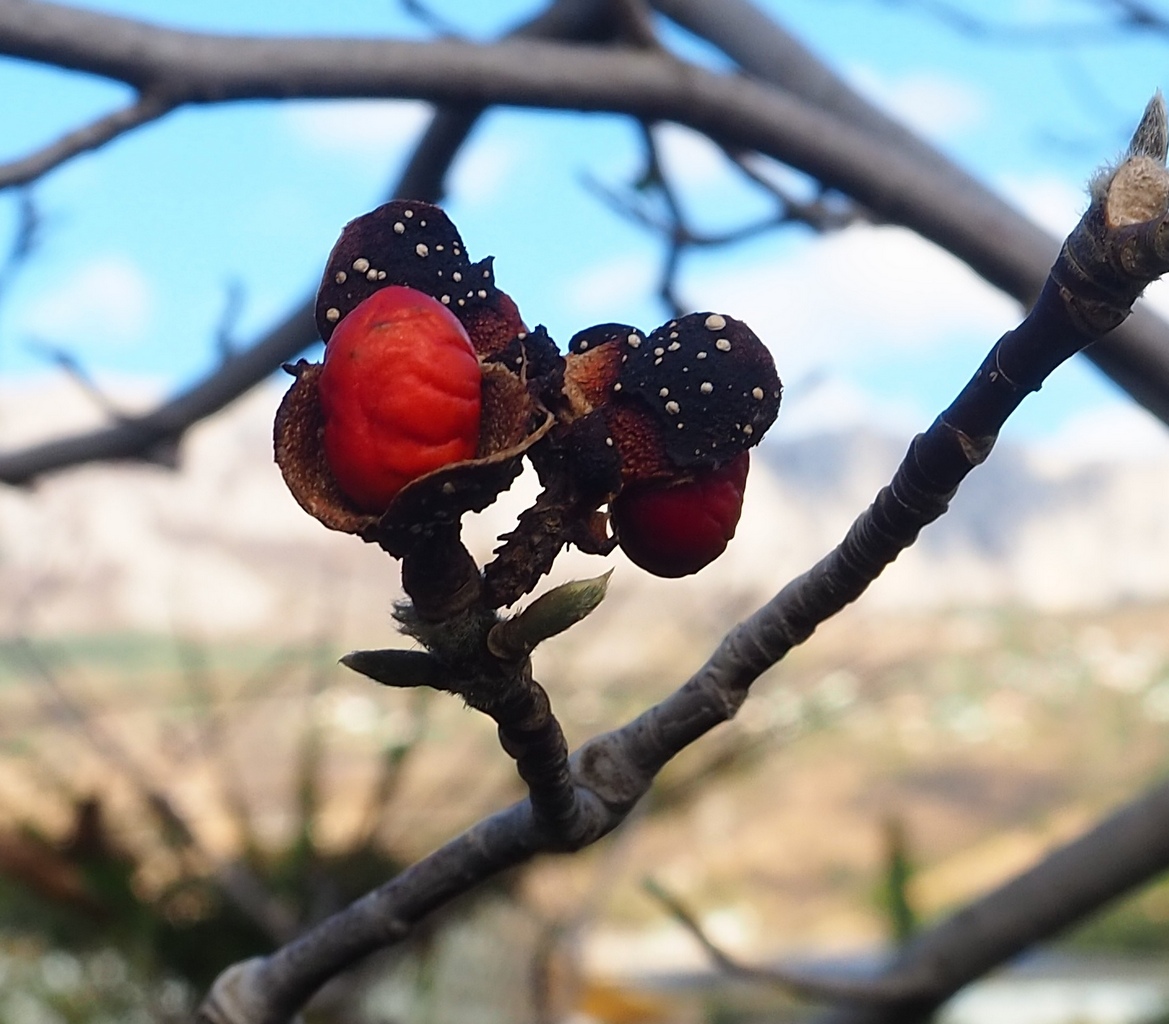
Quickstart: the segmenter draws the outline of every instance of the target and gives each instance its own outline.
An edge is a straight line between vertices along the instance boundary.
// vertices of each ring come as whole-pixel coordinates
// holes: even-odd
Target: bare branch
[[[1109,0],[1096,6],[1114,9],[1115,16],[1106,20],[1069,23],[1000,21],[984,17],[961,5],[940,0],[884,0],[887,5],[919,10],[960,34],[983,41],[999,43],[1055,47],[1096,44],[1139,32],[1162,34],[1169,32],[1169,19],[1145,4],[1130,0]]]
[[[611,5],[620,34],[634,45],[649,49],[661,49],[662,45],[657,35],[653,22],[651,10],[643,0],[610,0]]]
[[[400,5],[403,11],[439,36],[450,38],[462,38],[464,34],[457,25],[436,12],[422,0],[400,0]]]
[[[265,378],[275,368],[307,347],[317,337],[310,303],[297,309],[258,344],[225,360],[218,371],[147,414],[124,417],[114,424],[72,437],[49,441],[16,452],[0,454],[0,480],[10,484],[25,484],[48,472],[94,461],[125,459],[157,461],[160,449],[166,463],[172,461],[165,456],[191,426],[212,415]]]
[[[903,1004],[931,994],[933,979],[923,971],[914,976],[905,973],[874,978],[855,978],[790,968],[761,968],[743,964],[728,954],[708,936],[696,918],[679,899],[652,878],[643,880],[643,888],[667,910],[699,943],[716,966],[729,975],[745,981],[777,988],[792,995],[818,1002],[837,1003],[890,1003]]]
[[[1056,240],[915,134],[864,98],[803,44],[748,0],[723,0],[717,7],[700,0],[649,0],[656,9],[690,31],[721,49],[751,75],[777,86],[890,144],[917,167],[917,176],[908,194],[928,181],[930,189],[962,199],[961,243],[946,232],[914,227],[924,236],[959,256],[988,281],[1027,305],[1033,300],[1057,245]],[[1165,354],[1169,349],[1169,325],[1140,306],[1126,323],[1086,351],[1085,355],[1139,403],[1163,421],[1169,424],[1169,368]],[[883,202],[873,202],[845,187],[841,188],[885,220],[915,227]],[[981,222],[989,227],[980,244],[973,239]],[[780,160],[809,170],[798,161]]]
[[[359,40],[230,38],[160,29],[123,19],[23,0],[1,0],[0,51],[104,75],[135,84],[164,81],[174,102],[213,102],[251,98],[380,96],[409,97],[459,104],[496,103],[625,113],[643,120],[674,120],[736,148],[757,150],[800,169],[873,210],[882,219],[911,228],[957,255],[986,279],[1027,304],[1038,294],[1056,242],[925,145],[846,89],[808,70],[808,59],[777,74],[826,86],[815,102],[834,104],[833,118],[822,107],[740,77],[718,75],[661,54],[515,41],[496,46]],[[1145,315],[1091,354],[1099,366],[1155,414],[1169,422],[1169,350],[1165,329]],[[98,456],[89,440],[76,449],[46,453],[47,469]],[[0,459],[0,478],[14,483],[31,475],[32,465]],[[788,53],[772,51],[766,56],[769,68],[784,67]],[[662,11],[689,7],[683,0],[660,1]],[[772,38],[776,27],[763,17],[762,38]],[[704,25],[709,38],[719,37],[717,26]],[[97,451],[110,451],[109,438]],[[687,18],[699,18],[690,5]]]
[[[314,296],[308,296],[279,323],[248,348],[223,359],[215,371],[146,414],[69,438],[62,438],[11,453],[0,452],[0,482],[24,485],[47,473],[89,462],[134,459],[174,464],[175,446],[190,427],[226,406],[319,339],[313,318]],[[474,104],[439,108],[390,195],[436,201],[443,195],[445,175],[484,108]],[[610,37],[613,30],[606,0],[558,0],[545,11],[517,28],[513,35],[599,41]],[[3,6],[0,2],[0,51],[4,50]]]
[[[830,196],[823,189],[815,199],[800,199],[753,165],[752,153],[725,151],[727,156],[742,174],[775,199],[780,207],[783,223],[793,223],[802,224],[818,232],[824,233],[841,229],[863,220],[874,221],[872,214],[843,196]]]
[[[21,268],[30,260],[38,245],[43,231],[43,222],[32,196],[31,191],[24,189],[17,194],[17,226],[7,253],[0,267],[0,302],[1,302]]]
[[[224,305],[215,332],[216,347],[221,359],[228,359],[237,347],[236,329],[245,304],[245,292],[242,282],[237,278],[233,278],[226,283]]]
[[[124,418],[124,413],[97,383],[74,354],[62,347],[35,339],[29,342],[29,348],[62,370],[94,403],[109,418],[116,421]]]
[[[288,941],[295,932],[291,918],[270,895],[261,880],[242,864],[218,863],[206,850],[194,831],[169,798],[118,739],[91,715],[86,708],[75,700],[52,667],[26,638],[18,637],[13,646],[39,677],[44,687],[43,700],[74,726],[96,754],[128,780],[157,821],[163,839],[181,854],[211,867],[222,891],[275,942]]]
[[[721,147],[728,161],[743,175],[775,201],[776,211],[771,216],[722,232],[698,232],[690,225],[677,191],[670,178],[652,128],[642,123],[641,128],[646,164],[626,193],[619,193],[592,177],[584,178],[584,185],[619,214],[637,222],[659,236],[663,243],[663,253],[657,293],[673,316],[680,316],[690,310],[678,295],[677,279],[683,258],[690,249],[728,246],[788,225],[802,224],[819,231],[837,230],[865,216],[859,207],[842,197],[836,202],[826,201],[823,197],[808,201],[799,200],[750,165],[750,154]],[[658,194],[665,208],[661,214],[651,210],[643,195],[647,190]]]
[[[164,97],[146,94],[128,106],[105,116],[79,129],[72,131],[36,152],[17,160],[0,165],[0,189],[27,184],[78,155],[99,148],[115,138],[151,121],[159,119],[173,108],[173,104]]]
[[[1084,835],[1052,852],[1035,866],[972,903],[938,925],[921,932],[880,976],[885,981],[924,973],[931,978],[929,996],[908,1007],[842,1007],[824,1014],[819,1024],[911,1024],[928,1019],[934,1009],[968,983],[1043,939],[1049,938],[1101,909],[1110,901],[1152,879],[1169,864],[1169,785],[1161,784],[1107,817]]]
[[[987,457],[1003,423],[1061,362],[1117,324],[1146,283],[1169,269],[1169,173],[1161,163],[1139,155],[1118,168],[1065,243],[1037,303],[1019,327],[998,341],[968,385],[926,432],[916,437],[892,481],[853,525],[841,544],[728,634],[698,673],[672,694],[623,727],[589,741],[571,760],[577,807],[571,835],[549,834],[526,801],[484,820],[366,897],[270,956],[238,965],[221,976],[200,1013],[218,1024],[275,1024],[288,1018],[327,979],[376,948],[400,940],[421,917],[494,874],[547,849],[577,849],[596,841],[618,825],[649,789],[656,774],[674,755],[737,712],[756,679],[866,589],[927,524],[942,515],[964,477]],[[1169,863],[1169,830],[1162,829],[1154,858],[1138,847],[1140,871],[1153,859]],[[1025,915],[1021,927],[1033,942],[1039,935]],[[1047,913],[1063,921],[1061,908]]]

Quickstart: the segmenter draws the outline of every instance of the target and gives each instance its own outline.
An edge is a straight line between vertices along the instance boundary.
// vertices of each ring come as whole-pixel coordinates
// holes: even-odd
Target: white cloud
[[[1018,305],[981,279],[963,263],[904,228],[858,225],[816,240],[768,263],[710,273],[687,283],[686,295],[699,309],[720,309],[746,321],[772,348],[778,362],[792,378],[814,372],[836,372],[877,357],[885,350],[911,351],[941,344],[955,337],[983,339],[987,345],[1018,321]]]
[[[617,315],[616,310],[642,299],[653,290],[657,273],[657,257],[628,255],[605,262],[575,275],[569,284],[566,297],[569,311],[590,322],[589,318],[607,321]]]
[[[1164,425],[1150,413],[1132,402],[1118,401],[1091,409],[1069,419],[1054,435],[1034,443],[1033,449],[1045,467],[1058,471],[1093,462],[1141,462],[1169,457],[1169,433]]]
[[[452,170],[449,189],[459,200],[472,204],[486,204],[496,198],[508,180],[522,155],[526,159],[532,159],[531,143],[520,141],[514,134],[496,132],[476,139],[462,151]]]
[[[849,381],[834,377],[809,382],[801,386],[801,382],[793,379],[788,385],[781,408],[780,433],[784,440],[830,433],[840,433],[858,429],[874,431],[896,437],[908,437],[926,425],[921,415],[917,415],[905,404],[884,402]]]
[[[891,78],[868,67],[854,67],[849,73],[852,84],[872,101],[919,133],[937,140],[951,139],[978,125],[986,114],[987,104],[984,95],[969,83],[934,72],[912,72]]]
[[[1006,198],[1030,219],[1060,238],[1065,237],[1079,220],[1087,206],[1087,193],[1083,186],[1074,185],[1063,179],[1051,177],[1028,178],[1005,176],[999,179],[999,188]]]
[[[282,112],[291,135],[304,145],[350,156],[384,157],[387,151],[413,141],[425,127],[431,110],[430,106],[418,101],[369,100],[307,101],[282,105]]]
[[[62,285],[54,290],[38,293],[16,313],[18,331],[55,340],[79,340],[117,345],[135,341],[143,336],[153,314],[154,298],[149,280],[136,263],[118,255],[97,258],[77,269],[58,275]]]
[[[687,128],[672,124],[662,124],[653,131],[672,182],[686,186],[704,186],[714,184],[725,178],[729,164],[721,150],[705,136]]]

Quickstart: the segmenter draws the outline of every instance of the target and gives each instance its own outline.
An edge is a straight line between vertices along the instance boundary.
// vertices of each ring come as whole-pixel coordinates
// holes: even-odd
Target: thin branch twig
[[[95,461],[138,460],[158,461],[159,450],[171,456],[175,446],[190,428],[229,404],[319,339],[313,317],[314,296],[310,295],[250,347],[223,359],[214,371],[142,416],[127,418],[110,426],[7,453],[0,451],[0,483],[24,485],[47,473]],[[444,179],[459,150],[472,131],[484,108],[476,103],[439,107],[389,195],[437,202],[445,190]],[[560,38],[595,43],[612,37],[613,27],[606,0],[558,0],[545,11],[517,27],[511,35],[520,38]],[[2,22],[6,4],[0,1],[0,52],[6,41]],[[27,11],[22,0],[6,0]],[[189,41],[180,37],[179,48]],[[67,19],[72,12],[62,8]]]
[[[931,993],[932,978],[923,972],[917,978],[904,974],[864,978],[842,977],[821,972],[778,967],[763,968],[744,964],[728,954],[709,937],[696,918],[680,900],[651,877],[643,881],[643,889],[656,900],[697,940],[714,964],[727,974],[739,979],[780,989],[786,993],[817,1002],[834,1003],[906,1003]]]
[[[48,700],[55,709],[77,728],[79,734],[102,760],[118,771],[134,788],[140,798],[157,820],[163,838],[182,855],[211,866],[222,891],[275,942],[286,942],[294,933],[292,922],[270,895],[260,879],[242,865],[219,863],[207,852],[194,830],[163,790],[150,779],[150,773],[144,769],[119,740],[94,719],[93,715],[70,694],[55,670],[26,638],[18,636],[12,646],[41,679]]]
[[[961,199],[965,232],[1007,230],[997,243],[979,255],[940,232],[926,229],[919,233],[966,261],[980,276],[1027,306],[1035,299],[1057,247],[1057,241],[962,168],[864,97],[795,37],[749,0],[721,0],[717,6],[702,0],[648,0],[656,10],[725,53],[752,76],[769,83],[897,149],[917,170],[918,184],[907,185],[911,193],[922,187]],[[1140,306],[1126,323],[1086,351],[1086,357],[1155,416],[1169,424],[1169,383],[1159,367],[1169,349],[1169,336],[1165,323]],[[886,201],[871,202],[845,186],[843,190],[884,221],[911,226]],[[998,265],[995,271],[981,263],[985,257]],[[779,159],[807,171],[799,161]]]
[[[29,343],[29,349],[52,363],[77,385],[108,418],[116,422],[124,418],[125,414],[98,384],[75,355],[63,347],[33,338]]]
[[[43,148],[22,158],[0,165],[0,189],[29,184],[71,159],[83,153],[97,149],[123,134],[166,115],[174,108],[174,103],[164,97],[148,93],[140,96],[133,103],[66,134]]]

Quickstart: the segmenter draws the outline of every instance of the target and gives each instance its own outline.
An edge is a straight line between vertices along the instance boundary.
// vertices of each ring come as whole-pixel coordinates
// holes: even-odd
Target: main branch
[[[856,521],[840,545],[727,635],[703,668],[675,692],[625,726],[587,742],[571,761],[579,815],[575,849],[597,841],[620,823],[648,789],[659,770],[681,750],[736,713],[753,682],[832,615],[857,598],[924,526],[942,514],[963,478],[987,457],[1002,425],[1029,392],[1037,389],[1058,365],[1120,323],[1145,285],[1169,269],[1169,175],[1164,166],[1169,127],[1159,95],[1148,107],[1125,163],[1093,185],[1093,204],[1065,243],[1035,306],[1019,327],[999,340],[962,392],[929,429],[915,439],[892,481]],[[345,910],[269,956],[238,965],[222,975],[200,1012],[213,1024],[279,1024],[289,1018],[323,982],[377,948],[402,939],[422,916],[501,870],[553,848],[526,800],[484,821]]]

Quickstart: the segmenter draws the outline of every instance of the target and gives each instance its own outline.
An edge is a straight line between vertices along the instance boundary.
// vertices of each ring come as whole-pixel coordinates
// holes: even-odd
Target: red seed
[[[328,342],[318,387],[324,419],[323,441],[326,460],[340,488],[364,511],[381,512],[407,483],[448,463],[474,458],[479,436],[481,369],[465,328],[444,305],[422,292],[402,286],[388,286],[365,299],[338,323]]]
[[[632,562],[655,575],[673,578],[696,573],[722,554],[733,535],[740,517],[749,463],[749,452],[743,452],[730,462],[716,469],[703,471],[680,483],[655,482],[628,486],[611,503],[613,528],[622,549]]]

